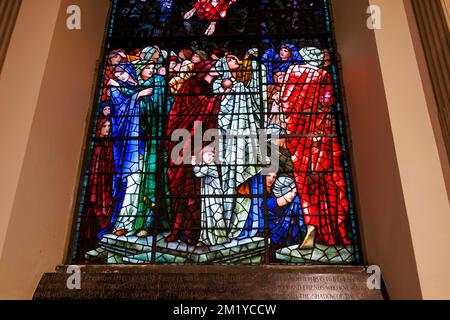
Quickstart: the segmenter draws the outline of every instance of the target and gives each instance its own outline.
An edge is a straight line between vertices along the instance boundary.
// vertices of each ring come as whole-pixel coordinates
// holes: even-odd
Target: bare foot
[[[307,230],[307,234],[303,242],[299,248],[300,250],[309,249],[313,249],[314,247],[315,240],[316,230],[315,226],[308,226]]]
[[[216,27],[217,22],[213,21],[209,26],[205,33],[205,35],[210,36],[213,34],[214,34]]]
[[[184,16],[184,19],[188,20],[189,19],[196,13],[196,9],[195,8],[187,12],[186,13]]]

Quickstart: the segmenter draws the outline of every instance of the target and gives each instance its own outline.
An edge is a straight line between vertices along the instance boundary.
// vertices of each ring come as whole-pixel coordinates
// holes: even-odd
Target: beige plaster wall
[[[449,29],[450,32],[450,0],[441,0],[442,4],[446,17]]]
[[[333,4],[338,46],[342,58],[344,85],[346,89],[347,106],[352,140],[354,176],[357,186],[357,198],[363,247],[367,263],[380,265],[391,298],[398,299],[412,298],[441,299],[450,298],[450,274],[448,270],[449,261],[440,249],[449,244],[450,211],[445,180],[448,169],[440,151],[444,151],[433,104],[433,98],[422,53],[416,54],[418,40],[408,1],[398,0],[361,1],[357,0],[334,0]],[[382,29],[373,31],[364,27],[368,18],[366,11],[369,5],[379,5],[381,12]],[[348,19],[348,9],[352,8],[352,19]]]
[[[450,258],[442,251],[450,242],[450,206],[435,134],[429,112],[426,95],[423,85],[412,36],[404,1],[400,0],[371,0],[369,3],[379,5],[383,10],[383,29],[375,31],[389,114],[405,203],[423,298],[428,299],[450,298]]]
[[[1,154],[0,176],[2,180],[0,187],[0,254],[2,254],[14,200],[25,154],[30,130],[40,92],[41,84],[56,21],[56,14],[59,8],[58,1],[47,0],[40,3],[34,2],[24,4],[21,8],[10,44],[3,70],[0,76],[0,95],[2,99],[0,123],[0,144],[3,150],[8,151]],[[37,24],[32,26],[29,22],[31,18],[36,20]],[[27,86],[23,85],[26,78]],[[43,10],[38,10],[39,6]]]
[[[424,48],[416,20],[412,3],[412,0],[403,0],[405,7],[405,12],[408,19],[411,38],[412,39],[418,67],[422,81],[422,86],[424,90],[427,105],[431,123],[441,164],[443,175],[447,191],[447,197],[450,197],[450,163],[445,144],[444,137],[439,119],[439,108],[436,99],[432,81],[431,79]],[[444,0],[440,1],[444,4]],[[448,25],[450,28],[450,20]],[[444,43],[441,47],[445,47]],[[435,54],[439,55],[439,51]]]
[[[341,59],[349,127],[351,131],[351,146],[353,158],[353,176],[356,186],[355,195],[362,240],[362,248],[366,264],[379,264],[391,298],[396,299],[407,298],[414,299],[421,298],[421,293],[410,231],[407,211],[405,205],[389,114],[389,111],[374,32],[366,27],[368,16],[366,12],[370,2],[359,0],[333,0],[332,4],[336,33],[337,48]],[[353,11],[349,20],[349,7]]]
[[[0,129],[1,148],[8,151],[1,154],[0,215],[0,242],[1,246],[0,273],[0,298],[31,298],[35,288],[43,272],[53,271],[56,265],[63,263],[67,249],[79,175],[79,165],[85,138],[87,117],[92,105],[93,87],[96,80],[96,62],[100,55],[109,4],[109,0],[24,0],[5,63],[0,84],[0,96],[7,101],[1,106]],[[82,29],[71,31],[66,28],[66,8],[72,4],[81,6],[82,20]]]

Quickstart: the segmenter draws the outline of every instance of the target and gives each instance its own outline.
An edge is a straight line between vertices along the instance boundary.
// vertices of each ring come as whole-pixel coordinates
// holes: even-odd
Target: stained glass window
[[[103,65],[80,190],[79,203],[74,231],[73,261],[81,263],[184,264],[358,264],[360,259],[355,218],[352,204],[350,170],[348,163],[344,119],[328,0],[113,0]]]

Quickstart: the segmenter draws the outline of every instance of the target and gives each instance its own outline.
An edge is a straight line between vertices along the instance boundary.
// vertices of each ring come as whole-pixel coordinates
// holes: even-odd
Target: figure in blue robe
[[[266,130],[268,140],[267,149],[272,158],[276,158],[278,161],[278,171],[276,172],[268,173],[265,177],[260,173],[252,178],[249,182],[249,191],[252,196],[250,210],[248,217],[238,239],[243,239],[249,237],[253,237],[260,233],[264,232],[264,214],[269,209],[264,207],[264,197],[273,198],[274,196],[273,189],[275,180],[284,177],[293,178],[293,172],[294,168],[289,150],[286,149],[285,138],[286,132],[282,127],[275,125],[270,125]],[[264,192],[264,187],[266,188],[266,192]]]
[[[298,244],[300,244],[306,233],[306,228],[304,222],[301,203],[297,193],[296,186],[294,180],[288,177],[278,177],[273,187],[274,196],[267,199],[268,219],[268,226],[271,242],[273,244],[277,247],[286,247]]]
[[[268,180],[271,177],[265,177],[260,174],[253,178],[250,184],[250,190],[253,195],[260,195],[262,196],[252,198],[252,203],[250,213],[245,225],[241,233],[237,239],[242,239],[256,236],[266,231],[268,231],[272,244],[277,248],[290,246],[300,243],[306,233],[306,228],[304,224],[300,200],[297,194],[296,187],[293,179],[285,176],[281,176],[277,178],[273,186],[273,192],[268,192],[266,196],[267,198],[266,206],[264,206],[264,195],[263,186],[269,187]],[[267,229],[265,226],[264,215],[267,215]]]
[[[256,236],[259,232],[260,233],[264,232],[264,205],[263,207],[265,181],[264,177],[260,172],[256,176],[252,177],[249,183],[250,185],[250,194],[255,196],[251,198],[251,203],[248,216],[244,226],[241,232],[237,238],[239,240]]]
[[[273,48],[268,49],[264,54],[261,59],[262,65],[266,66],[267,74],[267,84],[275,84],[274,75],[279,72],[286,72],[291,65],[302,64],[303,60],[301,56],[297,47],[292,44],[287,43],[280,46],[280,51],[278,52]]]
[[[138,212],[139,193],[141,176],[139,168],[139,159],[144,156],[145,148],[145,142],[139,139],[141,132],[139,124],[140,109],[139,102],[142,92],[138,90],[134,66],[129,63],[121,63],[113,70],[119,86],[110,87],[111,97],[112,132],[111,137],[115,139],[113,147],[115,167],[117,171],[114,176],[113,185],[113,196],[116,200],[116,204],[113,217],[111,221],[112,226],[115,233],[121,235],[134,232],[134,221]]]

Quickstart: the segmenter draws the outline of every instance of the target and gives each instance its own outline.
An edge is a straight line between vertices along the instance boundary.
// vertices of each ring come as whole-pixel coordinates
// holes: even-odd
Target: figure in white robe
[[[215,66],[216,70],[220,76],[214,83],[214,92],[223,96],[220,111],[218,115],[218,125],[221,136],[218,149],[219,159],[221,164],[222,182],[224,196],[224,213],[225,221],[229,229],[229,236],[232,240],[240,235],[249,214],[251,203],[251,197],[238,197],[246,194],[238,191],[240,186],[242,186],[261,171],[262,157],[258,137],[260,127],[261,117],[267,109],[265,96],[261,96],[261,87],[266,87],[260,83],[265,77],[264,67],[256,61],[251,61],[251,78],[246,85],[236,79],[242,63],[234,55],[229,55],[218,60]],[[263,95],[268,91],[262,88]]]
[[[228,233],[223,214],[223,192],[218,170],[216,164],[214,163],[215,157],[215,152],[213,147],[205,147],[202,151],[202,165],[197,165],[195,161],[195,157],[193,157],[194,173],[196,177],[201,178],[201,193],[202,197],[201,206],[201,229],[199,245],[204,245],[211,246],[228,242],[227,232]]]

